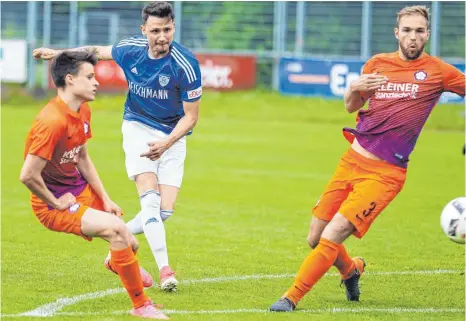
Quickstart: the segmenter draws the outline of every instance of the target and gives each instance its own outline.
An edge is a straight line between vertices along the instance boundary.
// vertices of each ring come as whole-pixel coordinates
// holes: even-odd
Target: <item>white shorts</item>
[[[135,121],[128,121],[124,120],[122,125],[123,143],[123,147],[125,154],[125,160],[128,177],[133,180],[136,175],[148,172],[152,172],[156,174],[158,179],[158,184],[174,186],[180,188],[182,181],[184,170],[184,163],[186,156],[186,136],[180,139],[166,151],[162,155],[158,160],[154,161],[139,155],[149,150],[148,143],[165,139],[168,135],[162,132]]]

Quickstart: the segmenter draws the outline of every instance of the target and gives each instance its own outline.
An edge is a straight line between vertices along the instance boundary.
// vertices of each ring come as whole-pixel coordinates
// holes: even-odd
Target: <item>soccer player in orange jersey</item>
[[[140,269],[135,255],[138,245],[137,241],[120,218],[121,210],[109,197],[88,154],[86,143],[91,136],[90,111],[87,101],[94,101],[98,83],[94,76],[94,67],[97,62],[96,56],[90,51],[78,51],[70,52],[64,51],[54,59],[50,70],[57,89],[57,95],[37,115],[27,136],[24,155],[25,160],[20,176],[21,182],[25,184],[31,192],[31,202],[32,208],[40,223],[52,231],[70,233],[80,236],[89,241],[94,237],[99,237],[109,242],[112,255],[111,264],[112,268],[119,276],[133,303],[132,315],[155,319],[169,319],[155,307],[149,297],[145,295]]]
[[[363,237],[375,219],[402,189],[405,181],[408,161],[423,126],[442,93],[446,91],[465,96],[465,76],[459,70],[437,58],[424,54],[424,47],[429,37],[429,10],[423,6],[404,7],[398,14],[397,22],[394,32],[399,44],[398,52],[375,55],[365,65],[361,76],[350,85],[344,96],[345,109],[351,113],[359,110],[356,129],[344,128],[342,133],[351,144],[351,148],[343,154],[335,172],[313,210],[313,216],[308,237],[308,244],[314,249],[303,262],[292,285],[277,302],[270,307],[270,311],[283,312],[293,311],[298,303],[333,265],[339,270],[346,288],[347,299],[351,301],[359,301],[359,279],[364,270],[365,264],[361,258],[351,258],[342,243],[352,234],[359,238]],[[368,99],[369,105],[367,110],[360,110]]]

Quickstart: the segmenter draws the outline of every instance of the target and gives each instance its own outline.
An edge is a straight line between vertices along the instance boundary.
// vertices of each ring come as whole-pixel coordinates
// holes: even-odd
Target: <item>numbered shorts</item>
[[[158,130],[149,127],[137,122],[124,120],[122,125],[123,143],[123,147],[125,154],[125,160],[128,177],[133,180],[136,175],[148,172],[156,173],[159,184],[174,186],[180,188],[182,182],[184,171],[184,163],[186,156],[186,137],[181,138],[174,144],[157,160],[153,161],[145,157],[139,155],[148,151],[149,147],[148,143],[158,141],[165,139],[168,135]]]
[[[401,190],[404,184],[406,177],[406,169],[394,165],[383,161],[374,160],[366,158],[350,148],[342,157],[338,165],[334,174],[313,210],[314,217],[330,222],[336,213],[340,213],[354,225],[356,230],[353,234],[359,238],[363,237],[375,219],[382,211],[395,197]]]
[[[40,206],[34,205],[33,210],[40,223],[52,231],[68,233],[74,234],[80,236],[89,241],[93,239],[81,233],[81,220],[83,215],[88,208],[104,211],[103,202],[91,188],[88,184],[85,189],[76,197],[76,203],[65,210],[48,209],[48,205],[44,204]]]

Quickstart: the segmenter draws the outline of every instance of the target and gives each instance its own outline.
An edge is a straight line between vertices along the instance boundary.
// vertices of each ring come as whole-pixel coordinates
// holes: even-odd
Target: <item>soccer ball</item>
[[[440,220],[441,226],[444,232],[448,238],[457,243],[465,243],[466,231],[466,197],[460,197],[451,201],[446,205],[442,211]]]

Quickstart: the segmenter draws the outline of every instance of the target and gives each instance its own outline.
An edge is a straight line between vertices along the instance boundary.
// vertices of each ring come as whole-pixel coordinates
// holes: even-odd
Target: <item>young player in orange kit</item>
[[[88,154],[86,143],[92,136],[90,123],[91,115],[87,102],[94,100],[98,84],[93,70],[98,58],[90,51],[80,51],[70,52],[64,51],[54,59],[51,68],[52,77],[57,89],[57,95],[37,115],[27,136],[24,155],[25,160],[19,179],[31,190],[31,202],[32,208],[40,223],[52,231],[71,233],[90,241],[95,237],[99,237],[109,242],[112,255],[111,267],[118,274],[133,304],[132,315],[152,319],[169,319],[155,307],[149,297],[144,293],[142,276],[148,274],[139,268],[135,253],[138,247],[137,241],[120,218],[121,210],[109,197]]]
[[[375,219],[401,190],[404,184],[409,156],[428,117],[443,92],[448,91],[465,96],[465,76],[459,70],[437,58],[424,54],[424,47],[429,37],[429,10],[422,5],[403,8],[398,14],[395,35],[400,46],[397,52],[375,55],[365,65],[361,76],[351,84],[344,96],[346,110],[351,113],[359,110],[356,129],[344,128],[342,133],[351,144],[350,149],[344,153],[334,174],[313,210],[313,216],[308,237],[308,244],[314,249],[303,262],[292,285],[277,302],[270,307],[271,312],[292,312],[304,296],[333,265],[339,270],[346,288],[347,299],[351,301],[359,301],[359,279],[364,270],[365,264],[361,258],[351,258],[342,243],[352,234],[359,238],[363,237]],[[368,110],[360,110],[368,99],[369,105]]]

